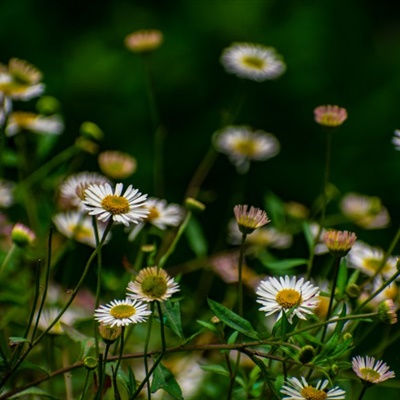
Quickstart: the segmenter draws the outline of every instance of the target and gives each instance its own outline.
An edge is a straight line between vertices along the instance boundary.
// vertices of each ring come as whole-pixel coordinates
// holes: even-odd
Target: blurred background
[[[381,198],[393,219],[388,229],[359,233],[361,239],[386,248],[397,230],[400,218],[400,155],[391,143],[394,130],[400,128],[400,3],[386,0],[375,1],[361,0],[314,1],[300,0],[237,0],[189,1],[110,0],[96,1],[5,0],[0,3],[0,62],[6,64],[12,56],[27,60],[43,71],[46,93],[60,100],[66,128],[56,147],[58,152],[74,142],[84,121],[95,122],[106,133],[101,148],[128,152],[138,160],[138,171],[128,182],[153,196],[152,151],[153,134],[142,59],[125,48],[124,37],[138,29],[160,29],[164,35],[164,44],[150,56],[160,120],[166,132],[164,178],[166,200],[181,203],[189,181],[210,146],[212,134],[220,128],[223,115],[235,106],[241,85],[246,84],[246,97],[235,124],[244,124],[273,133],[281,142],[281,154],[267,162],[253,163],[247,177],[240,176],[224,155],[219,155],[198,197],[207,204],[207,211],[200,219],[210,243],[219,238],[214,227],[232,217],[232,206],[240,201],[264,208],[264,195],[270,191],[285,201],[295,200],[310,207],[321,191],[325,155],[325,133],[313,120],[313,109],[320,104],[336,104],[347,108],[349,119],[334,133],[331,178],[340,196],[348,192],[357,192]],[[226,73],[220,62],[221,52],[233,42],[252,42],[274,47],[287,63],[287,72],[277,80],[260,83],[246,82]],[[96,156],[86,158],[82,169],[97,170]],[[174,255],[176,263],[184,262],[185,258]],[[331,204],[332,212],[337,211],[337,205]],[[31,109],[29,103],[19,108]]]

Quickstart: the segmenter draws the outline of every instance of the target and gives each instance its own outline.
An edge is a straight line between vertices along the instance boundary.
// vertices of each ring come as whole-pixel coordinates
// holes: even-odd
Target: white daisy
[[[370,196],[354,193],[350,193],[343,197],[340,203],[340,207],[343,214],[354,223],[366,229],[378,229],[386,227],[390,221],[390,217],[388,211],[382,204],[380,199],[375,196]]]
[[[357,357],[352,358],[352,369],[362,381],[374,384],[376,384],[395,377],[395,373],[389,370],[389,366],[381,360],[375,362],[375,358],[367,356],[364,358],[360,356],[355,356]]]
[[[5,181],[0,179],[0,207],[2,208],[6,208],[11,206],[14,202],[14,198],[13,193],[15,186],[12,182]]]
[[[126,153],[118,151],[104,151],[98,155],[98,163],[101,171],[106,175],[113,179],[125,179],[132,175],[136,171],[137,163],[135,158]]]
[[[246,240],[246,244],[249,248],[254,250],[258,248],[269,248],[284,249],[290,247],[292,243],[292,235],[282,232],[277,229],[273,227],[267,227],[262,227],[253,231],[253,232],[247,235]],[[236,245],[240,244],[242,239],[242,235],[235,220],[231,220],[228,225],[228,239],[229,243]]]
[[[343,108],[336,105],[324,105],[318,107],[314,109],[314,117],[316,122],[321,125],[326,127],[333,128],[337,127],[343,124],[343,123],[347,118],[347,109]]]
[[[145,207],[147,195],[143,195],[136,189],[134,189],[130,184],[122,196],[123,184],[118,182],[113,191],[110,185],[106,183],[101,185],[93,184],[88,187],[84,193],[85,199],[83,202],[90,215],[96,215],[99,220],[106,221],[110,218],[117,223],[121,223],[128,227],[130,223],[137,223],[143,220],[149,214],[149,210]]]
[[[89,172],[85,171],[69,176],[60,186],[60,196],[74,207],[77,207],[83,210],[84,208],[82,201],[84,198],[84,192],[90,185],[94,184],[101,185],[106,183],[111,184],[110,180],[104,176],[96,172]]]
[[[154,29],[149,30],[142,30],[136,31],[126,36],[125,40],[125,44],[127,48],[133,52],[138,53],[142,53],[151,51],[156,49],[162,44],[163,40],[163,35],[161,31]]]
[[[231,162],[235,165],[239,172],[243,173],[247,172],[251,160],[262,161],[273,157],[279,153],[280,145],[275,136],[260,130],[258,131],[252,131],[248,126],[229,126],[216,133],[214,141],[216,150],[222,153],[227,154]]]
[[[68,238],[90,246],[94,248],[96,247],[96,239],[92,223],[92,218],[77,211],[70,211],[68,212],[58,213],[53,217],[53,221],[58,231]],[[98,224],[98,231],[100,241],[104,233],[105,228],[102,224]],[[111,237],[111,233],[108,233],[105,243],[109,241]]]
[[[38,323],[38,328],[44,332],[48,327],[56,318],[59,314],[61,310],[60,308],[53,306],[46,306],[42,311]],[[72,326],[76,320],[76,316],[74,312],[73,312],[68,309],[50,330],[49,333],[53,335],[61,335],[65,333],[63,325]],[[33,320],[34,324],[37,319],[37,314]]]
[[[284,311],[287,315],[288,320],[291,324],[294,315],[301,319],[306,320],[306,315],[314,313],[312,311],[319,305],[319,288],[313,285],[309,282],[304,282],[304,278],[298,279],[295,277],[286,276],[277,278],[271,277],[266,280],[261,282],[256,292],[259,297],[256,301],[264,306],[259,309],[266,312],[266,317],[279,311],[278,320],[282,317]],[[294,309],[289,315],[287,311]]]
[[[260,82],[277,78],[285,72],[286,66],[281,57],[274,48],[264,46],[259,44],[245,43],[233,43],[232,45],[224,50],[221,57],[221,62],[228,73],[231,73],[239,77],[248,79]]]
[[[301,377],[301,381],[294,377],[292,378],[288,378],[282,388],[280,392],[286,395],[282,400],[323,400],[328,399],[337,400],[341,400],[345,399],[346,393],[337,386],[326,392],[326,388],[328,384],[328,380],[319,380],[315,387],[308,384],[304,377]]]
[[[39,134],[57,135],[61,133],[64,129],[64,125],[59,116],[55,115],[49,116],[43,116],[38,114],[27,112],[21,112],[19,111],[11,113],[8,119],[7,124],[5,131],[6,136],[11,137],[24,130]]]
[[[145,322],[147,318],[152,312],[147,309],[147,305],[139,301],[128,299],[123,300],[112,300],[109,304],[100,306],[95,312],[94,316],[96,320],[106,325],[115,326],[125,326],[136,323]]]
[[[367,275],[374,276],[379,269],[381,275],[385,278],[390,278],[397,270],[397,256],[392,256],[388,257],[383,267],[381,268],[382,261],[385,255],[382,249],[372,247],[361,241],[357,241],[354,245],[351,251],[347,256],[347,266],[353,268],[358,269]]]
[[[163,269],[155,267],[149,267],[141,270],[134,281],[129,283],[127,289],[127,297],[133,299],[138,299],[145,302],[160,301],[164,301],[171,297],[174,292],[180,291],[179,286]]]
[[[394,132],[394,137],[392,138],[392,142],[394,145],[396,150],[400,150],[400,130],[398,129],[397,128]]]

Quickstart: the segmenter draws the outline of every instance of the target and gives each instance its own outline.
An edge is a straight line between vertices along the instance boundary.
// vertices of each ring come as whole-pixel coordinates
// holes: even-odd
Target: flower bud
[[[99,331],[100,335],[105,343],[110,345],[111,344],[115,342],[119,337],[121,335],[122,329],[120,326],[116,326],[112,327],[111,326],[100,323],[99,327]]]

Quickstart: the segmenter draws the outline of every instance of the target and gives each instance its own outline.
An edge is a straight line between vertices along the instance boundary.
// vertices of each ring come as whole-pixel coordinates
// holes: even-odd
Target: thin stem
[[[310,253],[308,262],[307,267],[307,279],[310,279],[315,253],[315,249],[320,237],[325,221],[327,202],[328,202],[327,195],[327,188],[329,180],[331,159],[332,147],[332,130],[328,130],[326,136],[326,153],[324,175],[323,181],[322,196],[322,203],[321,214],[318,231],[313,243]]]
[[[95,310],[98,309],[100,302],[101,282],[102,260],[102,255],[101,250],[99,250],[97,260],[97,280],[96,291]],[[94,332],[95,344],[96,354],[99,355],[99,338],[98,323],[94,319]],[[100,241],[98,228],[97,223],[95,216],[92,216],[92,223],[95,239],[96,247],[98,246]]]
[[[340,267],[341,257],[334,257],[334,272],[330,297],[329,304],[326,316],[325,321],[329,320],[331,316],[335,294],[337,283],[339,269]],[[324,325],[323,332],[321,338],[321,343],[324,343],[328,325]]]
[[[90,374],[91,371],[89,370],[87,370],[84,384],[81,395],[79,398],[79,400],[84,400],[85,398],[86,392],[88,385]]]
[[[0,276],[3,274],[6,269],[7,266],[10,261],[18,248],[15,244],[12,244],[12,245],[2,263],[0,267]]]
[[[106,366],[109,350],[111,345],[110,343],[106,343],[105,351],[104,356],[102,359],[103,362],[99,362],[100,367],[99,376],[99,383],[98,388],[95,399],[100,399],[103,390],[106,374]]]
[[[362,391],[360,392],[360,396],[359,394],[358,400],[362,400],[362,397],[363,399],[365,393],[368,388],[368,387],[364,385]]]
[[[178,229],[178,231],[169,247],[162,257],[160,259],[158,263],[158,267],[161,268],[163,267],[170,256],[174,251],[176,247],[176,246],[180,239],[188,224],[191,217],[191,213],[189,210],[186,215],[185,219]]]
[[[121,363],[124,347],[125,326],[122,326],[120,338],[120,348],[119,355],[117,363],[115,370],[115,375],[117,375]]]
[[[73,394],[72,379],[71,374],[67,373],[64,373],[64,378],[66,394],[66,400],[72,400],[73,398]],[[64,347],[62,350],[62,363],[63,367],[65,367],[70,364],[69,363],[69,349]]]
[[[144,362],[145,372],[146,376],[147,376],[149,372],[148,365],[148,356],[147,358],[148,349],[151,333],[152,324],[154,316],[154,302],[152,302],[150,308],[151,306],[151,314],[149,320],[148,328],[145,341],[144,350]],[[151,388],[149,382],[147,385],[147,394],[148,400],[152,399],[151,398]]]

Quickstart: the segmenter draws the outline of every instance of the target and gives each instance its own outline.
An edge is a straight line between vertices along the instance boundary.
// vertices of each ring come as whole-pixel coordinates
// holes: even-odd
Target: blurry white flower
[[[396,150],[400,150],[400,130],[398,129],[397,128],[394,132],[394,137],[392,138],[392,142],[394,145]]]
[[[222,153],[227,154],[230,160],[237,168],[239,173],[243,173],[247,172],[251,161],[261,161],[266,160],[275,156],[279,153],[280,145],[275,136],[260,130],[258,131],[252,131],[248,126],[229,126],[216,133],[214,142],[216,150]]]
[[[233,43],[232,45],[224,50],[221,57],[221,61],[226,71],[239,77],[257,81],[263,81],[277,78],[285,72],[286,66],[281,57],[274,48],[264,46],[259,44],[245,43]]]
[[[132,175],[135,172],[137,165],[136,159],[128,154],[118,151],[105,151],[100,153],[98,157],[98,161],[100,169],[104,174],[113,179],[125,179]]]
[[[14,200],[13,192],[15,187],[15,185],[11,182],[5,181],[0,179],[0,206],[1,208],[5,208],[9,207],[13,204]]]
[[[8,137],[13,136],[22,131],[25,130],[35,133],[40,134],[56,135],[61,134],[62,130],[64,129],[64,125],[59,116],[54,115],[52,116],[43,116],[38,114],[27,112],[21,112],[20,111],[11,113],[8,119],[6,128],[5,133]]]

